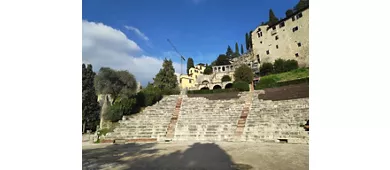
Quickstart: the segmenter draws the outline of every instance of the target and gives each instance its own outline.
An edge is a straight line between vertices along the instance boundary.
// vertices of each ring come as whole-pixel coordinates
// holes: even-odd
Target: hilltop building
[[[252,50],[252,61],[257,61],[259,63],[269,62],[273,63],[276,59],[280,58],[285,59],[292,59],[297,60],[300,67],[309,67],[309,7],[304,8],[304,9],[294,12],[291,16],[287,17],[272,25],[261,25],[256,28],[252,33]]]

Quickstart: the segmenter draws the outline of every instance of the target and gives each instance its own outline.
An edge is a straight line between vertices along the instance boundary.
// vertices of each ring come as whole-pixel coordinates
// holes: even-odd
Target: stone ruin
[[[302,126],[309,117],[309,98],[305,98],[275,101],[258,99],[258,95],[265,92],[260,90],[258,91],[244,92],[240,92],[238,98],[227,100],[211,100],[201,97],[189,97],[186,95],[176,95],[166,96],[160,101],[154,105],[146,108],[140,113],[133,115],[123,117],[119,122],[120,125],[114,131],[102,137],[102,142],[113,143],[117,140],[123,140],[127,142],[142,142],[193,141],[236,141],[259,142],[277,142],[300,143],[308,143],[309,138],[308,133]]]

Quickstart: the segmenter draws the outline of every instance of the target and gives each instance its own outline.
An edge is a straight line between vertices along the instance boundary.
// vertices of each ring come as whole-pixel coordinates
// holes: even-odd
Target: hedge
[[[249,91],[249,84],[247,82],[241,81],[235,81],[233,84],[233,88],[238,89],[240,91]]]
[[[255,90],[261,90],[259,89],[269,88],[280,87],[290,85],[303,83],[307,82],[308,84],[309,80],[309,77],[298,79],[286,81],[278,82],[273,79],[271,77],[269,78],[265,78],[261,79],[259,83],[255,86]]]
[[[187,94],[209,94],[218,93],[233,92],[239,91],[239,90],[234,88],[231,88],[227,89],[223,89],[207,90],[196,90],[188,91]]]

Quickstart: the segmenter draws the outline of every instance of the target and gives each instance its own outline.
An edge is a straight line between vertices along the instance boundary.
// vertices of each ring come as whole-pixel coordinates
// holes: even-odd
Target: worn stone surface
[[[164,96],[164,98],[154,105],[146,108],[140,113],[134,115],[128,116],[124,116],[122,120],[119,121],[119,126],[113,132],[108,134],[102,138],[106,140],[123,139],[154,139],[161,140],[165,137],[167,130],[169,124],[176,105],[176,102],[179,97],[178,95],[173,95],[169,96]]]
[[[300,170],[305,170],[309,169],[309,145],[303,144],[283,144],[261,143],[247,142],[243,143],[227,142],[221,142],[211,143],[205,142],[199,143],[184,142],[180,143],[158,143],[136,144],[135,143],[120,145],[109,145],[105,144],[93,145],[83,145],[82,158],[83,169],[88,169],[137,170],[152,170],[169,169],[192,170],[196,169],[209,170]]]
[[[176,141],[243,141],[266,142],[278,142],[287,140],[288,143],[308,143],[309,139],[308,134],[301,125],[309,118],[309,98],[275,101],[258,99],[257,95],[265,92],[261,90],[252,92],[242,92],[238,94],[239,98],[235,98],[228,100],[211,100],[201,97],[193,97],[181,96],[182,100],[180,109],[175,110],[179,96],[166,96],[157,104],[147,108],[141,113],[134,115],[125,117],[120,122],[120,126],[111,133],[107,134],[104,139],[109,141],[117,139],[126,139],[129,141],[137,139],[141,139],[149,141],[165,141],[168,133],[169,139]],[[245,102],[249,99],[251,102]]]

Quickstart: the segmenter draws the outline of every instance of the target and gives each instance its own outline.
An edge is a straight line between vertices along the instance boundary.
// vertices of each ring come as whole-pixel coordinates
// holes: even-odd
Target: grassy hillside
[[[255,89],[261,89],[265,88],[278,87],[286,85],[299,83],[308,82],[309,76],[309,68],[300,68],[298,69],[283,73],[269,75],[262,77],[261,78],[259,83],[257,84]]]

